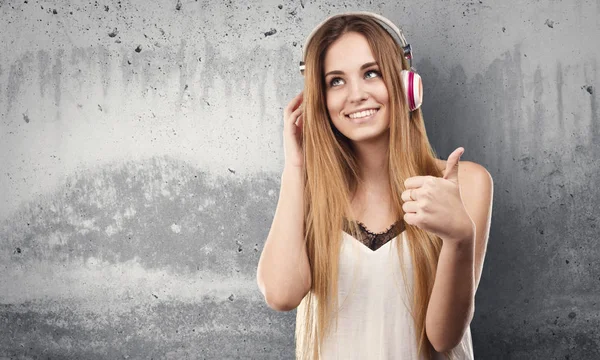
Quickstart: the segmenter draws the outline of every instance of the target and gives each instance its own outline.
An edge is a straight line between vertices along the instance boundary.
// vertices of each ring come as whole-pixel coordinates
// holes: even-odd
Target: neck
[[[389,135],[375,141],[367,142],[356,142],[352,144],[357,157],[361,179],[357,192],[363,192],[381,194],[387,194],[389,191],[389,186],[390,182],[388,168],[388,157],[387,152],[389,148]]]

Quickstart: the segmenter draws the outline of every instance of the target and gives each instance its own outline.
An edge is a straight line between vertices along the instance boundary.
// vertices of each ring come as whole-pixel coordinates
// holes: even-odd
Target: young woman
[[[308,38],[304,48],[304,90],[290,102],[284,111],[284,140],[285,162],[278,205],[257,269],[257,281],[268,305],[275,310],[286,311],[298,308],[296,330],[296,353],[298,359],[473,359],[469,324],[474,314],[474,297],[480,279],[490,225],[493,187],[491,176],[481,165],[459,159],[465,149],[457,148],[445,161],[437,158],[427,139],[420,106],[421,91],[419,78],[409,65],[412,54],[401,32],[388,20],[376,14],[360,12],[336,15],[321,23]]]

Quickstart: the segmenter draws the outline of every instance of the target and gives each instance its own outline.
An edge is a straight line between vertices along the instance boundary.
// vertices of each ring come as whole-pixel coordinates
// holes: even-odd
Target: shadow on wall
[[[230,178],[214,178],[186,163],[166,156],[82,173],[71,178],[57,191],[43,199],[26,205],[3,223],[0,229],[0,261],[4,275],[0,281],[0,355],[33,358],[43,356],[66,358],[128,358],[237,357],[250,354],[264,358],[288,358],[293,356],[293,313],[283,314],[274,312],[266,306],[255,282],[256,265],[277,203],[279,185],[275,179],[262,174],[240,181],[232,170]],[[277,349],[286,349],[286,353],[273,353],[274,341]]]
[[[588,179],[596,179],[600,173],[600,125],[597,95],[592,84],[597,83],[595,60],[577,65],[583,74],[588,73],[583,80],[557,61],[554,71],[542,70],[542,65],[522,48],[529,48],[519,43],[490,63],[485,72],[469,78],[461,65],[455,65],[448,74],[439,71],[435,64],[426,59],[419,62],[417,68],[423,77],[426,104],[423,111],[428,134],[439,156],[446,158],[457,146],[464,146],[466,151],[463,157],[484,165],[492,175],[495,184],[492,224],[481,280],[476,297],[475,314],[471,325],[475,355],[479,359],[600,359],[600,344],[597,285],[600,277],[599,249],[597,245],[599,220],[597,208],[600,194]]]

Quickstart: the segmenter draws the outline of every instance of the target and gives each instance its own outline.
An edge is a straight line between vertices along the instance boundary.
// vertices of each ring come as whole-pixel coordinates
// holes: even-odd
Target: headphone
[[[411,112],[417,109],[421,106],[423,97],[422,81],[420,76],[412,65],[412,49],[411,45],[407,43],[402,31],[388,19],[380,15],[371,12],[361,11],[355,12],[348,12],[331,16],[326,19],[316,26],[308,36],[303,47],[303,55],[302,59],[305,60],[307,46],[311,39],[315,34],[325,23],[334,18],[349,15],[364,15],[369,17],[376,21],[382,28],[388,32],[401,47],[405,58],[409,61],[410,66],[410,70],[401,70],[401,82],[404,90],[405,98]],[[299,69],[301,74],[304,75],[305,65],[304,61],[300,61]]]

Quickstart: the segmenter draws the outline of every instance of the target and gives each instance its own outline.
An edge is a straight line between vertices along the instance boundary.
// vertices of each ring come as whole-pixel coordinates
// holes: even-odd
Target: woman
[[[442,358],[469,359],[473,357],[469,325],[474,312],[474,297],[480,278],[490,225],[493,187],[491,176],[481,165],[459,159],[465,149],[457,148],[446,161],[437,159],[428,141],[421,112],[419,87],[413,89],[401,80],[408,77],[412,55],[401,32],[388,20],[375,14],[361,12],[336,15],[321,23],[308,38],[304,48],[305,89],[289,103],[284,112],[284,140],[285,162],[278,205],[257,269],[257,281],[268,305],[276,310],[287,311],[298,307],[296,330],[296,355],[302,359],[420,359]],[[414,72],[411,76],[414,87],[420,83]]]

